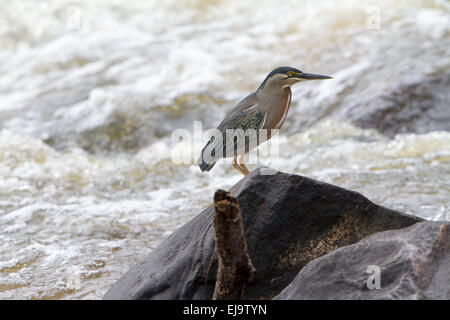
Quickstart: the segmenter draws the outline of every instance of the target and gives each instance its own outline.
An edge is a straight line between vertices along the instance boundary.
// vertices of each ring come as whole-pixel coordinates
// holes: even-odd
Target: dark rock
[[[381,232],[366,238],[355,244],[344,247],[311,262],[303,268],[290,285],[279,294],[275,299],[446,299],[450,299],[450,222],[431,222],[427,221],[416,224],[406,229]],[[369,276],[375,275],[374,271],[367,272],[369,265],[380,267],[379,288],[373,287],[376,283],[373,278],[369,280],[372,290],[367,284]]]
[[[388,136],[392,137],[399,133],[423,133],[441,130],[450,131],[450,114],[449,110],[450,102],[450,74],[446,73],[430,77],[419,77],[411,80],[407,83],[403,83],[395,85],[389,84],[387,89],[377,97],[358,104],[355,108],[351,108],[351,112],[346,114],[345,117],[357,125],[366,128],[373,128]]]
[[[273,175],[264,175],[261,168],[252,172],[229,191],[236,197],[242,213],[248,250],[256,272],[253,282],[248,285],[244,295],[245,299],[269,299],[281,292],[307,263],[341,247],[355,243],[367,236],[380,231],[407,227],[423,219],[403,214],[377,205],[358,193],[300,176],[287,174],[279,172]],[[214,242],[213,215],[215,210],[210,206],[176,231],[156,248],[144,260],[133,267],[120,279],[115,283],[105,295],[103,299],[212,299],[217,270],[217,262],[213,260]]]

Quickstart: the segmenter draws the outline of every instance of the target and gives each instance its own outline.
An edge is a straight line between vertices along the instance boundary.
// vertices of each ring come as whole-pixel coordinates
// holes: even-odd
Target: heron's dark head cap
[[[295,74],[301,74],[302,72],[302,71],[292,67],[285,66],[281,66],[276,68],[269,73],[266,78],[270,78],[275,75],[280,74],[288,76]]]
[[[319,80],[330,79],[333,77],[316,74],[305,73],[298,69],[291,67],[286,66],[282,66],[276,68],[269,73],[261,85],[258,90],[261,90],[269,80],[274,80],[270,82],[276,83],[281,86],[289,86],[295,83],[300,81],[311,80]]]

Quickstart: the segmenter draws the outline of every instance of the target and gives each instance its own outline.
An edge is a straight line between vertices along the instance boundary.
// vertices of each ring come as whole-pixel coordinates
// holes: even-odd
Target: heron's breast
[[[291,91],[289,87],[287,87],[283,89],[283,94],[281,99],[281,103],[273,109],[273,116],[272,116],[270,121],[267,125],[268,130],[269,129],[279,129],[282,125],[284,122],[290,107],[291,99]]]

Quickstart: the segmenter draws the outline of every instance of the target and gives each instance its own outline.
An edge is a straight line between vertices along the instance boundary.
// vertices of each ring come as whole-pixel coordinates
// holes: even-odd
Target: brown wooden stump
[[[234,300],[241,299],[246,285],[252,281],[255,270],[250,259],[244,234],[242,218],[238,204],[235,198],[229,193],[222,190],[217,190],[214,196],[214,206],[215,212],[214,219],[214,223],[216,246],[216,252],[218,256],[218,273],[213,296],[213,300]]]

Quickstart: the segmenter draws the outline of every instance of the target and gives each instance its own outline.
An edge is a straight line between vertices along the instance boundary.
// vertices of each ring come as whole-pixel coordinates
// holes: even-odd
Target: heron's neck
[[[267,86],[267,85],[260,89],[255,93],[259,101],[260,105],[263,109],[268,109],[276,107],[280,107],[286,99],[291,93],[290,87],[272,86]]]
[[[276,88],[270,88],[270,90],[265,88],[259,92],[256,93],[258,98],[260,107],[263,111],[267,112],[267,117],[265,125],[265,129],[277,129],[281,127],[284,121],[289,110],[291,99],[291,92],[290,87],[280,87]]]

